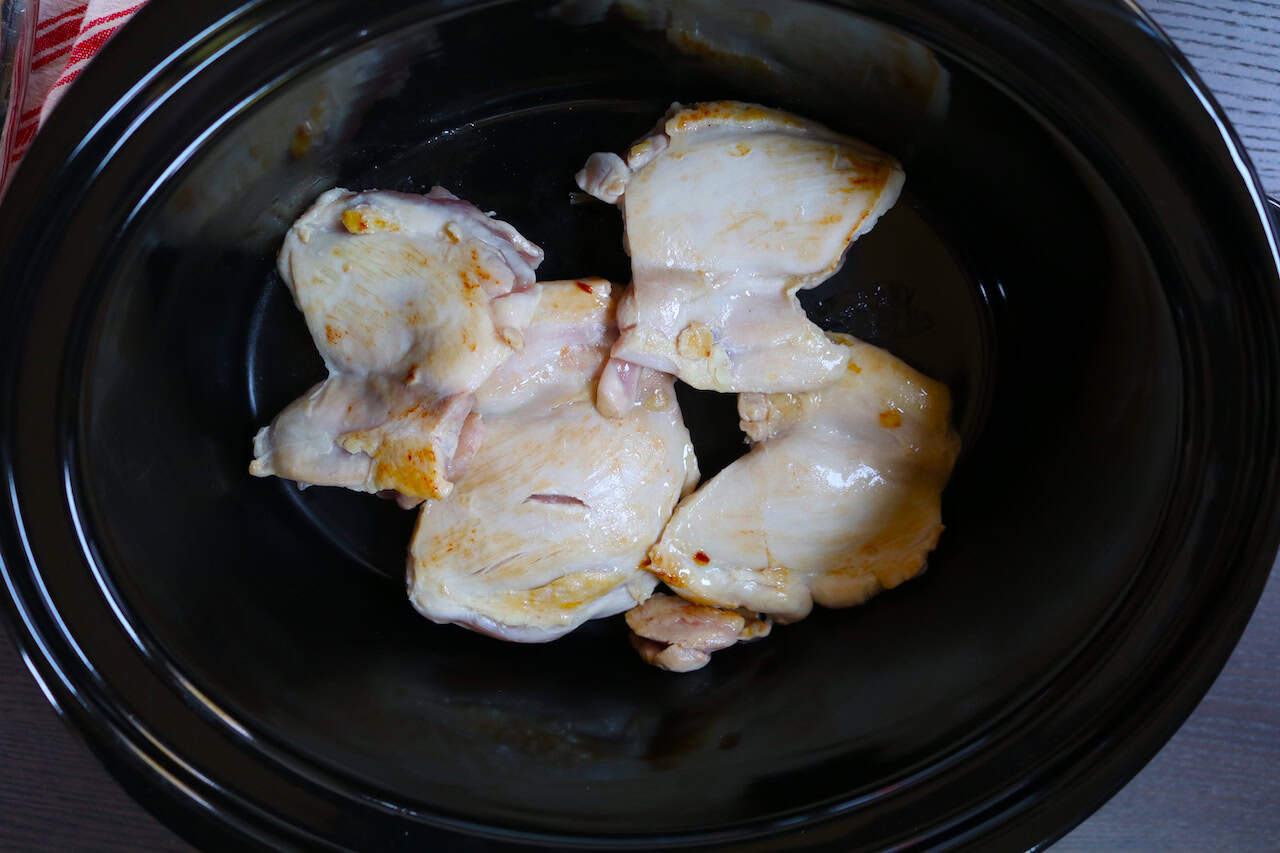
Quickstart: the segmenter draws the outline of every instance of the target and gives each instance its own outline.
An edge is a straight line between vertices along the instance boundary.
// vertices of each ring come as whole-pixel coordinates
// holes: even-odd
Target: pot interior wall
[[[361,781],[390,802],[511,826],[605,832],[655,832],[719,826],[878,789],[967,742],[1055,674],[1124,593],[1162,516],[1177,444],[1182,380],[1171,317],[1142,241],[1100,174],[1034,114],[939,49],[921,66],[924,48],[854,15],[822,10],[834,47],[810,61],[793,47],[817,8],[757,21],[745,36],[711,7],[698,12],[703,41],[682,40],[674,18],[564,4],[486,7],[388,34],[282,82],[207,140],[138,214],[106,275],[83,368],[79,482],[122,610],[189,680],[252,732],[300,760]],[[629,648],[620,618],[591,624],[551,646],[511,646],[420,619],[406,602],[400,577],[413,516],[372,497],[248,476],[252,433],[324,374],[300,317],[274,270],[274,253],[289,222],[320,192],[332,186],[424,191],[437,183],[512,223],[548,253],[539,277],[629,276],[616,209],[574,198],[573,174],[592,150],[618,150],[650,127],[671,101],[741,98],[797,111],[883,146],[903,159],[909,180],[902,201],[850,253],[842,272],[804,300],[818,322],[882,345],[951,386],[966,450],[944,501],[945,534],[925,576],[852,611],[820,612],[761,643],[720,653],[706,670],[679,677],[645,667]],[[717,470],[742,448],[728,398],[682,391],[705,471]]]

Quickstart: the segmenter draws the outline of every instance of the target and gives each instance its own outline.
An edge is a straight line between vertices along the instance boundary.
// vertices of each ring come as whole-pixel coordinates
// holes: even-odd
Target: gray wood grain
[[[6,636],[0,636],[0,850],[86,850],[122,853],[129,851],[181,851],[190,849],[135,802],[118,786],[88,749],[60,720],[39,690]]]
[[[1278,565],[1249,626],[1225,670],[1194,714],[1156,758],[1110,802],[1055,846],[1055,851],[1137,851],[1280,850],[1280,569]],[[65,728],[44,699],[7,640],[0,640],[0,850],[170,851],[187,849],[182,842],[126,796],[81,742]],[[1280,0],[1151,0],[1145,6],[1191,60],[1231,118],[1270,193],[1280,196]]]
[[[1275,0],[1150,0],[1143,5],[1190,60],[1225,109],[1250,154],[1266,189],[1274,196],[1280,194],[1280,3]]]
[[[1274,568],[1255,614],[1222,674],[1189,719],[1155,758],[1123,789],[1103,807],[1053,847],[1054,853],[1073,851],[1280,851],[1280,586],[1280,564]]]

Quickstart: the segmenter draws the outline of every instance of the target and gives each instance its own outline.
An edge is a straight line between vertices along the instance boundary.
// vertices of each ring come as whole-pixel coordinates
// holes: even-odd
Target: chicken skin
[[[579,187],[599,199],[617,204],[623,213],[626,248],[631,257],[633,284],[618,306],[619,337],[602,381],[602,409],[615,414],[635,402],[624,376],[637,365],[672,374],[696,388],[732,392],[811,391],[836,377],[848,361],[846,349],[833,343],[804,315],[795,293],[818,285],[839,270],[849,244],[871,228],[897,199],[905,177],[897,161],[867,145],[786,113],[738,102],[713,102],[684,107],[675,104],[655,130],[631,147],[625,158],[611,153],[593,153],[577,176]]]
[[[694,603],[764,613],[783,623],[805,618],[814,602],[831,608],[856,605],[919,574],[942,532],[941,495],[959,451],[959,438],[950,425],[949,390],[881,349],[846,336],[831,335],[832,342],[843,350],[847,367],[836,381],[816,391],[774,394],[747,393],[739,396],[740,424],[753,444],[749,451],[680,503],[661,540],[651,551],[652,571],[682,597]]]
[[[588,620],[626,611],[649,596],[658,580],[641,566],[679,499],[698,481],[696,462],[669,377],[650,373],[638,389],[643,403],[620,418],[607,418],[594,406],[594,387],[615,336],[613,287],[605,280],[586,279],[542,284],[537,309],[522,335],[522,352],[503,365],[475,394],[476,408],[483,416],[483,439],[458,486],[446,498],[424,504],[412,539],[406,579],[411,602],[425,617],[437,622],[458,624],[491,636],[523,643],[554,640]]]
[[[447,495],[476,442],[478,425],[471,411],[474,393],[515,351],[522,327],[529,322],[537,297],[534,272],[543,252],[510,227],[438,187],[424,196],[382,191],[355,193],[336,188],[325,193],[289,230],[278,258],[280,274],[292,293],[331,376],[285,409],[255,437],[251,474],[280,476],[306,484],[333,485],[366,492],[394,490],[406,504]]]

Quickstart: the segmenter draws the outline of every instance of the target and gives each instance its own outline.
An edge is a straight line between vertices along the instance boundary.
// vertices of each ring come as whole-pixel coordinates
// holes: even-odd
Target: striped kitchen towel
[[[40,0],[40,10],[31,57],[31,69],[27,80],[10,165],[16,165],[52,109],[66,89],[101,47],[144,3],[133,0]]]

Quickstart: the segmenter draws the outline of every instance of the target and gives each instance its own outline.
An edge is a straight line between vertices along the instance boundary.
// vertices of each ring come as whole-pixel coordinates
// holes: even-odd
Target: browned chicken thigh
[[[475,394],[477,411],[483,414],[483,440],[456,488],[444,499],[425,502],[413,537],[408,569],[409,596],[415,607],[433,621],[459,624],[502,639],[537,643],[557,638],[586,621],[628,610],[649,596],[658,581],[642,567],[648,550],[657,540],[677,501],[697,483],[697,465],[669,375],[648,375],[639,389],[643,403],[619,418],[606,418],[594,405],[595,384],[614,338],[614,288],[605,280],[587,279],[543,284],[536,310],[522,337],[523,351],[503,365]]]
[[[394,490],[406,504],[447,495],[476,442],[477,424],[472,412],[473,394],[512,353],[537,299],[534,271],[543,253],[512,228],[438,187],[424,196],[381,191],[358,193],[337,189],[327,192],[291,227],[279,256],[279,270],[303,315],[331,376],[285,409],[255,437],[251,473],[369,492]]]
[[[812,390],[838,376],[848,356],[807,319],[796,298],[797,291],[818,285],[839,270],[849,244],[868,230],[897,199],[905,177],[897,161],[867,145],[786,113],[736,101],[674,106],[651,134],[633,145],[624,158],[612,153],[593,153],[576,178],[583,190],[620,207],[634,282],[618,306],[619,337],[601,382],[601,408],[617,413],[634,402],[632,375],[641,367],[671,373],[694,387],[729,392],[779,392]]]

